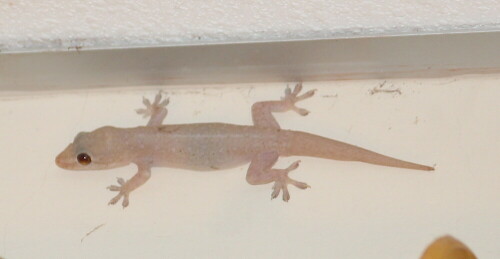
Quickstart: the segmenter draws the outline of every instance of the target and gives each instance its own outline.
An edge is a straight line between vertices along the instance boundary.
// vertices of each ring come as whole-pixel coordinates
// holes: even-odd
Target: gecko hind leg
[[[285,92],[285,96],[279,101],[266,101],[254,103],[252,107],[252,117],[254,125],[257,126],[277,128],[281,128],[278,123],[272,114],[272,112],[284,112],[292,110],[301,115],[306,116],[309,112],[308,110],[295,106],[296,103],[305,99],[309,98],[313,96],[316,90],[311,90],[301,95],[299,95],[302,89],[302,82],[295,85],[293,92],[287,85]]]
[[[294,170],[299,167],[300,160],[293,163],[285,169],[275,169],[271,167],[276,163],[279,156],[278,152],[266,152],[258,155],[253,159],[248,169],[246,179],[249,184],[256,185],[265,184],[274,182],[273,191],[271,195],[271,199],[277,198],[281,191],[283,192],[282,199],[286,202],[291,198],[288,190],[288,185],[291,184],[300,189],[311,188],[308,184],[294,180],[288,176],[289,172]]]
[[[155,98],[154,102],[152,104],[149,99],[143,97],[143,103],[145,106],[145,108],[138,109],[136,110],[137,114],[141,115],[145,118],[150,117],[147,126],[158,126],[162,125],[163,121],[167,115],[168,111],[166,107],[169,102],[169,98],[162,100],[162,93],[163,92],[159,91]]]

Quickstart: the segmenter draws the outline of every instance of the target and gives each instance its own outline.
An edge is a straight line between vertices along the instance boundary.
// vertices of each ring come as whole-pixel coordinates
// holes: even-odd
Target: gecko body
[[[306,183],[296,181],[288,177],[288,173],[298,167],[300,161],[293,162],[287,169],[276,169],[272,168],[280,156],[307,156],[346,161],[356,161],[386,166],[429,171],[434,168],[389,157],[356,146],[304,132],[281,129],[271,113],[293,110],[302,115],[307,115],[308,111],[296,107],[294,103],[313,96],[314,90],[299,96],[302,86],[298,83],[293,92],[288,87],[281,101],[256,102],[252,107],[253,126],[218,123],[205,123],[170,125],[163,125],[162,123],[167,114],[166,106],[169,100],[161,102],[161,94],[157,95],[153,105],[145,98],[146,108],[137,112],[150,117],[148,125],[134,128],[119,128],[107,126],[88,132],[79,133],[68,147],[56,157],[56,164],[61,168],[73,170],[101,170],[125,166],[134,162],[138,167],[138,173],[128,181],[118,178],[119,185],[112,185],[107,188],[118,193],[109,203],[114,204],[123,198],[122,206],[126,207],[129,203],[129,193],[142,185],[150,178],[152,167],[163,167],[178,168],[201,171],[211,171],[232,168],[250,163],[246,178],[249,183],[254,185],[274,182],[272,198],[276,198],[283,191],[283,200],[288,201],[290,197],[287,186],[291,184],[301,189],[309,187]]]

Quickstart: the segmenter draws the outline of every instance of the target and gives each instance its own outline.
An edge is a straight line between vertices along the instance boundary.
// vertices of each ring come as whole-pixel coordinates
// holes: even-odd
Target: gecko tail
[[[367,150],[362,150],[362,154],[359,155],[356,160],[357,161],[373,164],[392,167],[411,169],[415,170],[430,171],[435,171],[434,167],[423,165],[394,158],[390,157]]]
[[[295,132],[292,142],[291,149],[291,155],[316,157],[335,160],[346,161],[357,161],[377,165],[427,171],[434,171],[434,167],[419,164],[405,161],[384,155],[346,143],[303,132]]]

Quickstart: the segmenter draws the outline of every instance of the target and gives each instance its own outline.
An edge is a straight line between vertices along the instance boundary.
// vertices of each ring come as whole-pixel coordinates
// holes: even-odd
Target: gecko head
[[[122,144],[116,142],[122,142],[114,136],[113,132],[119,129],[111,127],[103,127],[90,132],[82,132],[77,135],[72,143],[71,143],[56,157],[55,162],[60,168],[71,170],[100,170],[114,168],[127,165],[129,160],[124,158],[121,152],[127,153]]]

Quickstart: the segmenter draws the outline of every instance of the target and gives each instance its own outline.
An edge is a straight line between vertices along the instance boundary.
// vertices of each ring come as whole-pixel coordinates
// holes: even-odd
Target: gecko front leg
[[[114,205],[123,197],[122,205],[124,209],[126,207],[129,205],[129,193],[136,189],[145,183],[149,179],[151,175],[151,171],[149,166],[138,165],[138,171],[132,178],[125,182],[122,178],[117,178],[117,183],[118,181],[119,186],[115,185],[111,185],[107,187],[108,190],[113,191],[120,192],[116,196],[109,201],[108,205]]]
[[[280,128],[278,123],[272,114],[272,112],[284,112],[292,110],[303,116],[305,116],[310,112],[306,110],[295,106],[296,103],[305,99],[309,98],[314,95],[316,90],[311,90],[301,95],[297,95],[302,91],[302,82],[295,85],[293,92],[288,86],[285,91],[285,96],[279,101],[266,101],[254,103],[252,107],[252,117],[254,125],[257,126],[275,128]]]
[[[168,111],[166,108],[169,102],[168,98],[162,101],[160,100],[162,99],[161,90],[156,96],[154,101],[152,104],[147,98],[143,98],[143,102],[146,107],[145,109],[143,108],[136,110],[137,114],[143,115],[144,118],[151,117],[147,125],[148,126],[158,126],[162,125],[163,121],[167,115]]]
[[[273,191],[271,195],[271,199],[275,198],[283,191],[282,199],[286,202],[290,199],[290,195],[287,186],[291,184],[298,188],[303,189],[310,188],[310,186],[305,183],[291,179],[288,175],[289,172],[296,169],[299,165],[300,161],[293,162],[287,169],[274,169],[273,167],[280,155],[276,152],[265,152],[260,154],[259,154],[252,160],[247,172],[246,179],[249,184],[255,185],[266,184],[274,181]]]

